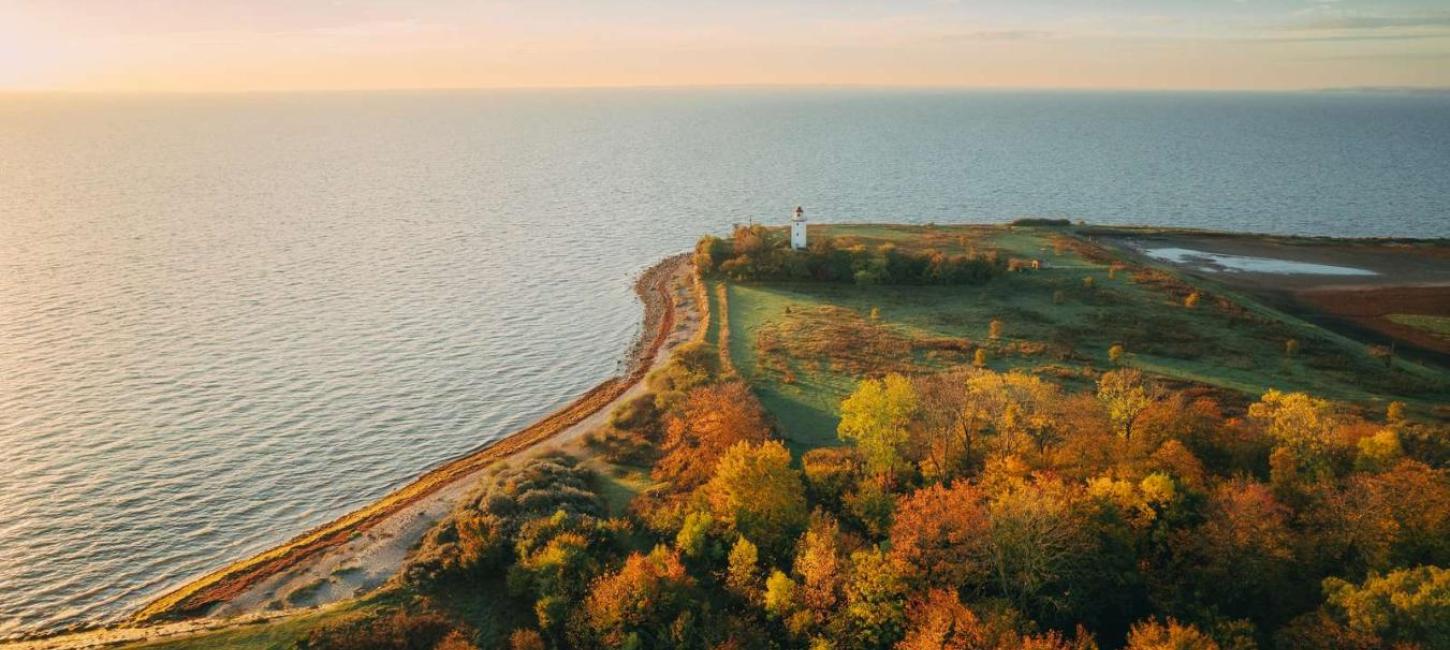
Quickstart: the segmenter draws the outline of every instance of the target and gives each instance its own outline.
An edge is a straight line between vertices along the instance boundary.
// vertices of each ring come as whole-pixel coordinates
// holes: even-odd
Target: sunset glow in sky
[[[1286,89],[1361,86],[1450,86],[1450,6],[1443,0],[1228,0],[1195,2],[1187,0],[802,0],[415,0],[0,0],[0,90],[194,91],[575,86],[813,84],[1092,88],[1199,88]]]

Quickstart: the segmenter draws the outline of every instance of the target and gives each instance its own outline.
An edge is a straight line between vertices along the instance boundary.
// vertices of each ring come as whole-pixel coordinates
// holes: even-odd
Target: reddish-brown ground
[[[1388,320],[1387,316],[1394,314],[1450,315],[1450,286],[1370,287],[1313,289],[1297,292],[1295,297],[1309,306],[1360,326],[1429,350],[1450,355],[1450,341],[1432,333]]]

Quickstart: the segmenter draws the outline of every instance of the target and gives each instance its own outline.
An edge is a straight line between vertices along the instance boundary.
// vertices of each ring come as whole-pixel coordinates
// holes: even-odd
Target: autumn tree
[[[774,570],[766,581],[762,605],[769,616],[776,619],[784,619],[792,615],[799,606],[799,592],[797,583],[785,573],[779,570]]]
[[[782,552],[806,523],[808,512],[800,473],[791,466],[791,453],[778,441],[770,441],[755,445],[742,441],[729,448],[720,460],[713,476],[701,489],[712,514],[720,521],[775,553]]]
[[[690,512],[685,517],[675,539],[675,547],[684,557],[697,559],[707,556],[711,549],[711,529],[715,519],[708,513],[702,512]]]
[[[909,428],[909,456],[917,462],[923,477],[932,481],[949,480],[972,464],[981,451],[976,443],[980,432],[967,409],[967,375],[961,372],[941,372],[914,377],[912,381],[919,398],[919,406]]]
[[[1397,530],[1392,549],[1392,562],[1401,565],[1429,564],[1450,565],[1450,470],[1433,468],[1419,461],[1403,460],[1386,471],[1376,474],[1356,477],[1355,482],[1385,504]]]
[[[1381,471],[1390,467],[1403,456],[1403,450],[1397,432],[1392,429],[1384,429],[1374,434],[1360,439],[1356,445],[1358,452],[1355,463],[1356,468],[1366,471]]]
[[[1071,587],[1075,568],[1080,567],[1092,548],[1076,504],[1079,497],[1079,489],[1054,478],[1038,475],[1032,480],[1016,481],[991,496],[987,505],[989,520],[990,552],[988,557],[991,575],[999,592],[1025,611],[1056,615],[1070,610],[1072,604],[1065,595],[1074,591]]]
[[[585,615],[588,625],[601,644],[610,647],[675,647],[693,644],[694,631],[689,629],[690,611],[694,598],[695,582],[687,573],[677,554],[663,547],[656,547],[649,555],[631,554],[619,570],[602,577],[595,582],[585,604]]]
[[[845,551],[842,547],[842,535],[838,522],[828,514],[818,513],[811,517],[810,526],[801,537],[797,546],[792,573],[799,578],[798,601],[807,616],[808,626],[819,626],[827,620],[842,601],[847,575],[847,563]]]
[[[547,646],[541,634],[536,630],[525,628],[521,628],[514,631],[509,638],[509,646],[510,650],[546,650]]]
[[[1023,635],[1011,621],[980,616],[962,603],[953,591],[933,589],[923,594],[915,594],[908,606],[908,624],[904,639],[896,646],[898,650],[1096,650],[1097,646],[1086,631],[1079,628],[1075,639],[1069,641],[1056,631],[1033,635]]]
[[[992,634],[974,613],[962,604],[953,590],[939,589],[929,589],[923,595],[919,592],[908,607],[908,628],[904,638],[897,646],[898,650],[976,650],[993,647]]]
[[[519,530],[515,550],[516,562],[507,573],[507,585],[511,594],[522,600],[533,599],[534,611],[540,629],[560,639],[573,612],[578,609],[592,582],[624,549],[619,536],[619,521],[569,514],[559,510],[553,516],[529,521]]]
[[[1249,408],[1250,417],[1262,424],[1269,435],[1296,463],[1295,471],[1310,477],[1322,476],[1331,471],[1329,454],[1332,443],[1331,432],[1339,419],[1331,403],[1304,393],[1286,393],[1271,389]]]
[[[708,274],[714,271],[730,254],[729,247],[724,240],[714,236],[706,235],[699,240],[696,245],[693,260],[700,272]]]
[[[1063,403],[1057,388],[1035,376],[1016,371],[1005,373],[982,371],[968,375],[962,409],[963,429],[968,438],[987,432],[993,433],[997,443],[996,450],[1007,453],[1019,453],[1025,451],[1022,447],[1030,443],[1039,453],[1059,438]]]
[[[855,490],[847,495],[844,500],[845,511],[864,529],[873,536],[885,535],[892,522],[896,502],[894,476],[883,474],[877,474],[864,478],[858,482]]]
[[[1217,586],[1209,601],[1201,604],[1232,615],[1260,621],[1270,619],[1297,605],[1284,597],[1293,591],[1286,588],[1286,581],[1294,563],[1293,532],[1290,526],[1291,511],[1277,499],[1268,487],[1260,483],[1237,479],[1219,484],[1210,497],[1205,522],[1192,531],[1184,531],[1176,543],[1183,555],[1187,584],[1211,584]]]
[[[966,481],[958,480],[949,487],[937,483],[900,497],[890,535],[891,557],[899,566],[903,576],[922,587],[960,588],[969,584],[983,584],[990,575],[990,521],[983,494]]]
[[[838,434],[841,439],[854,442],[864,457],[868,471],[875,473],[891,473],[902,467],[901,449],[908,439],[908,425],[917,408],[918,398],[909,380],[898,374],[889,374],[882,380],[867,379],[860,382],[854,392],[842,402]]]
[[[732,593],[747,601],[755,601],[760,597],[763,585],[757,546],[741,535],[729,551],[726,586]]]
[[[1126,439],[1131,440],[1134,425],[1139,417],[1154,401],[1153,393],[1145,383],[1141,372],[1135,369],[1121,369],[1104,373],[1098,380],[1097,396],[1120,433]]]
[[[1164,623],[1154,619],[1145,620],[1133,625],[1128,636],[1125,650],[1219,650],[1220,646],[1216,641],[1192,625],[1182,623],[1169,617]]]
[[[1401,425],[1405,423],[1407,407],[1405,403],[1401,401],[1391,401],[1386,408],[1386,422],[1391,425]]]
[[[1377,637],[1387,646],[1437,648],[1450,647],[1450,571],[1434,566],[1423,566],[1393,572],[1383,575],[1374,574],[1358,585],[1336,578],[1325,579],[1323,586],[1326,598],[1325,610],[1352,631]]]
[[[669,418],[663,450],[664,455],[654,467],[653,474],[657,480],[670,481],[681,489],[688,489],[701,484],[710,478],[717,462],[727,449],[740,442],[759,443],[769,438],[770,428],[767,418],[757,399],[745,384],[739,381],[693,389],[688,395],[677,414]]]
[[[845,598],[843,646],[864,648],[889,648],[903,636],[906,621],[905,604],[908,586],[886,553],[876,548],[854,552],[851,556],[850,578],[845,589]]]

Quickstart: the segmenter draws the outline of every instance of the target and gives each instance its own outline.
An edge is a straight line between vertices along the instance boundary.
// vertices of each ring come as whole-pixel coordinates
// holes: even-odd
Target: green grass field
[[[1418,329],[1433,334],[1442,338],[1450,339],[1450,317],[1418,314],[1392,314],[1387,317],[1390,321]]]
[[[902,247],[930,248],[922,240],[981,250],[996,249],[1002,256],[1042,260],[1045,268],[1011,273],[981,286],[867,286],[814,283],[729,284],[730,353],[741,375],[752,384],[797,451],[835,442],[838,405],[859,378],[893,370],[924,371],[970,362],[970,355],[941,349],[941,341],[962,340],[987,348],[990,369],[1020,369],[1042,373],[1072,387],[1086,387],[1085,370],[1109,368],[1108,349],[1122,343],[1128,353],[1124,363],[1169,380],[1205,384],[1253,397],[1273,388],[1308,392],[1377,409],[1392,398],[1427,406],[1450,399],[1450,376],[1443,370],[1398,362],[1392,370],[1370,356],[1364,346],[1237,296],[1223,306],[1213,296],[1228,295],[1212,287],[1194,309],[1165,287],[1136,281],[1126,269],[1110,274],[1109,264],[1091,261],[1052,240],[1060,232],[1053,228],[860,226],[829,226],[813,230],[813,236],[849,236],[871,245],[890,241]],[[993,318],[1003,321],[1003,337],[989,341],[988,328]],[[1299,341],[1300,350],[1290,358],[1284,348],[1288,338]]]

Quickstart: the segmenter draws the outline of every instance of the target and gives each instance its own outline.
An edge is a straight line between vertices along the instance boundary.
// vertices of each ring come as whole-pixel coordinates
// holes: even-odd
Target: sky
[[[1378,86],[1450,87],[1450,0],[1420,0],[696,0],[0,0],[0,91],[209,92],[434,88],[754,85],[960,86],[965,87],[1273,90]]]

